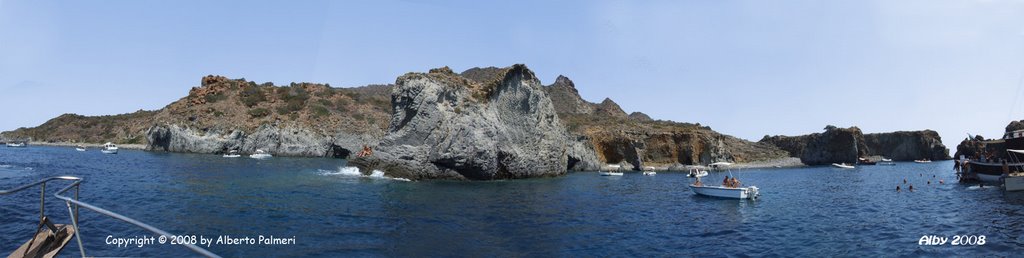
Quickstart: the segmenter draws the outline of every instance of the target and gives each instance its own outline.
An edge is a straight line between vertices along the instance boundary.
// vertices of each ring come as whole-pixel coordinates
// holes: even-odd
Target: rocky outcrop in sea
[[[811,165],[825,165],[833,163],[856,163],[859,157],[881,156],[900,161],[906,161],[918,159],[927,159],[938,160],[949,159],[948,150],[941,142],[939,135],[934,131],[928,130],[918,131],[865,134],[857,127],[843,128],[832,126],[827,126],[824,132],[798,136],[765,136],[760,142],[774,145],[786,151],[793,157],[799,157],[804,164]]]
[[[454,179],[487,180],[558,176],[582,161],[591,162],[588,151],[567,133],[556,113],[555,108],[532,71],[524,65],[516,65],[502,70],[493,79],[479,78],[484,83],[457,75],[446,67],[432,70],[428,73],[409,73],[398,78],[392,94],[393,114],[386,135],[371,156],[352,159],[350,163],[367,173],[373,170],[379,170],[392,177],[415,179]]]

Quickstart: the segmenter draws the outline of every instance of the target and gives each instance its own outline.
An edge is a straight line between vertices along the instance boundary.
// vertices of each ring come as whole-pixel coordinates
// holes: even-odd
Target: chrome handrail
[[[43,185],[43,192],[45,192],[45,183],[54,180],[69,180],[73,182],[64,188],[54,194],[55,197],[65,201],[74,227],[77,241],[79,245],[82,257],[85,257],[84,247],[81,241],[81,237],[78,225],[78,207],[82,207],[116,219],[124,221],[147,230],[156,234],[170,238],[175,236],[167,232],[157,228],[114,212],[77,200],[78,192],[75,192],[76,200],[63,195],[73,187],[77,188],[83,180],[79,177],[67,176],[58,176],[44,179],[34,183],[21,186],[8,190],[0,190],[0,195],[4,195],[20,191],[38,185]],[[182,243],[182,245],[197,253],[207,257],[215,257],[219,258],[220,256],[198,246],[192,244]],[[41,207],[41,216],[44,209]],[[70,207],[75,203],[75,208]]]

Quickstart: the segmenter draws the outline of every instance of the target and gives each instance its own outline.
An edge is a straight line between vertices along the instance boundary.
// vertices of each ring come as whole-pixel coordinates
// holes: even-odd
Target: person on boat
[[[741,186],[741,185],[740,181],[736,178],[734,177],[730,180],[732,181],[731,183],[732,187],[736,188]]]
[[[1002,173],[1004,177],[1008,175],[1009,175],[1009,167],[1006,161],[1004,159],[1002,162]]]
[[[722,185],[726,187],[731,187],[730,184],[731,182],[729,176],[725,176],[724,181],[723,179]]]
[[[702,181],[701,183],[700,177],[696,177],[695,182],[694,181],[693,185],[699,187],[703,186]]]

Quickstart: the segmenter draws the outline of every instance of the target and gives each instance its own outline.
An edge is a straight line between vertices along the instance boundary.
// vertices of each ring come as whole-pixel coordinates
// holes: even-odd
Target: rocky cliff
[[[843,128],[832,126],[827,126],[824,132],[798,136],[765,136],[760,142],[774,145],[788,152],[791,157],[799,157],[804,164],[811,165],[824,165],[834,163],[855,163],[859,157],[876,156],[881,156],[901,161],[905,161],[926,158],[934,160],[949,159],[948,150],[941,142],[941,138],[935,131],[927,130],[920,131],[865,134],[857,127]]]
[[[924,130],[920,131],[901,131],[886,133],[881,133],[865,134],[864,139],[868,149],[868,154],[882,156],[900,161],[908,161],[920,159],[939,160],[945,160],[950,159],[949,150],[942,142],[941,138],[937,132],[932,130]]]
[[[150,150],[203,153],[219,153],[231,150],[237,150],[248,153],[261,148],[276,155],[346,157],[350,152],[360,149],[363,144],[374,144],[383,134],[390,112],[390,102],[386,93],[390,92],[390,85],[376,85],[354,88],[333,88],[326,84],[294,83],[287,86],[276,86],[270,83],[258,84],[254,82],[211,75],[202,78],[198,87],[193,87],[186,96],[157,111],[141,111],[129,114],[91,117],[68,114],[52,119],[39,127],[19,129],[5,134],[31,137],[34,141],[100,143],[104,142],[148,144]]]
[[[668,121],[657,121],[642,113],[637,112],[627,115],[619,105],[612,100],[607,98],[600,103],[591,103],[581,99],[575,84],[566,76],[559,76],[552,85],[544,87],[555,104],[559,116],[566,125],[571,134],[579,135],[580,139],[589,142],[587,145],[592,146],[600,163],[626,164],[629,169],[639,170],[646,166],[679,167],[673,165],[704,165],[719,161],[738,162],[747,162],[777,159],[787,157],[786,153],[770,144],[756,143],[721,134],[698,124],[679,123]]]
[[[460,179],[487,180],[554,176],[561,175],[586,158],[575,152],[586,152],[583,146],[578,146],[566,131],[558,117],[554,106],[532,71],[524,65],[515,65],[484,76],[477,76],[475,80],[456,74],[446,67],[432,70],[428,73],[409,73],[398,78],[392,94],[392,117],[386,134],[372,155],[353,159],[350,163],[360,167],[366,174],[371,170],[381,170],[388,176],[415,179]]]

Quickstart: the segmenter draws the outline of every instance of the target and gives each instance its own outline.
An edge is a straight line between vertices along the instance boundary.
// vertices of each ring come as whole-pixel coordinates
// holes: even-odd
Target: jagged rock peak
[[[574,90],[575,90],[575,87],[574,82],[567,77],[563,75],[559,75],[552,86],[565,86]]]
[[[465,70],[460,75],[468,79],[481,83],[489,82],[500,76],[505,70],[504,68],[500,68],[491,66],[482,68],[476,67]]]
[[[609,98],[605,98],[601,103],[596,105],[596,111],[606,115],[618,118],[627,118],[627,113],[622,110],[620,106]]]
[[[644,113],[640,112],[634,112],[630,114],[629,115],[628,117],[633,120],[640,121],[645,121],[643,122],[649,121],[653,121],[653,119],[651,117]]]
[[[201,86],[205,86],[222,82],[225,82],[229,80],[227,77],[218,75],[208,75],[201,78]]]
[[[1024,120],[1019,120],[1021,121],[1012,121],[1006,126],[1005,131],[1006,132],[1010,132],[1024,129]]]
[[[445,66],[443,67],[431,69],[430,68],[429,73],[435,73],[450,74],[454,75],[455,73],[447,66]]]

